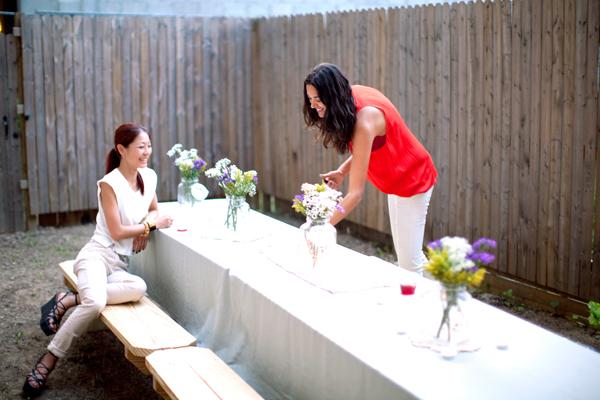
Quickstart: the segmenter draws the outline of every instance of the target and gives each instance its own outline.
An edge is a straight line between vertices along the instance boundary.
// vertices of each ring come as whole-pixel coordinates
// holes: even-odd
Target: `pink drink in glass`
[[[414,284],[401,284],[400,287],[402,296],[403,295],[412,295],[415,293],[416,285]]]

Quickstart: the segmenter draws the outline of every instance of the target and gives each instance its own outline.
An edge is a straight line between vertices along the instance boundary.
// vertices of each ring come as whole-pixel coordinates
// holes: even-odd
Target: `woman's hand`
[[[339,169],[337,170],[329,171],[329,172],[322,174],[320,174],[320,177],[325,181],[327,185],[333,189],[338,190],[341,186],[345,177],[345,176]]]
[[[134,253],[138,253],[142,251],[146,248],[148,241],[148,237],[140,236],[138,236],[133,239],[133,242],[132,249]]]
[[[170,227],[172,225],[173,219],[170,215],[160,215],[156,221],[156,225],[157,229],[161,229]]]

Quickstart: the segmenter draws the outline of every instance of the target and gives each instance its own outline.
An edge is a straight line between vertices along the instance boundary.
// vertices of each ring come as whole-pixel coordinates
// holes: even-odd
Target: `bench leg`
[[[143,373],[146,375],[150,375],[150,373],[145,364],[145,357],[140,357],[133,354],[126,348],[125,349],[125,358],[128,360],[135,366]]]
[[[153,378],[153,388],[163,399],[167,400],[171,400],[171,398],[163,387],[160,383],[156,378]]]

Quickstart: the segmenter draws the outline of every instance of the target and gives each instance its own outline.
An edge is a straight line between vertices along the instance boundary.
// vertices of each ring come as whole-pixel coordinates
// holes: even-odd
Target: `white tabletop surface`
[[[440,318],[439,293],[436,282],[425,279],[418,280],[415,296],[400,298],[399,283],[407,273],[392,264],[337,246],[331,251],[323,265],[316,270],[312,268],[299,229],[253,211],[249,214],[239,232],[233,235],[223,227],[226,209],[225,200],[203,201],[195,210],[180,210],[176,203],[160,203],[160,210],[176,216],[174,227],[155,232],[147,250],[132,258],[130,270],[146,279],[150,295],[205,346],[212,348],[267,399],[565,399],[599,399],[600,354],[532,324],[473,299],[468,312],[474,337],[481,346],[478,351],[460,353],[450,360],[429,349],[414,346],[410,339],[419,328],[435,329]]]

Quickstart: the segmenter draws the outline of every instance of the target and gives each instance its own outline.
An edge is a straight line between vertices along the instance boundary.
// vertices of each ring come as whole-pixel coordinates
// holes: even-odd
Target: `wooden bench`
[[[186,347],[174,349],[156,351],[146,357],[146,364],[153,377],[153,388],[166,399],[177,400],[199,399],[206,400],[246,400],[263,399],[260,395],[256,392],[225,363],[220,359],[209,349],[197,347]]]
[[[145,295],[140,301],[114,305],[107,305],[100,315],[100,319],[115,335],[123,343],[125,350],[125,357],[144,373],[149,374],[145,361],[146,357],[157,350],[192,346],[196,345],[196,339]],[[77,278],[73,271],[73,259],[59,264],[63,273],[65,284],[73,290],[77,290]]]

